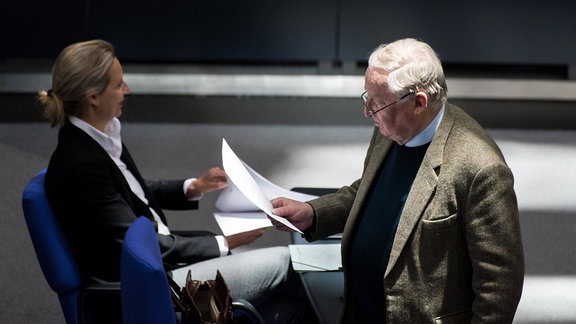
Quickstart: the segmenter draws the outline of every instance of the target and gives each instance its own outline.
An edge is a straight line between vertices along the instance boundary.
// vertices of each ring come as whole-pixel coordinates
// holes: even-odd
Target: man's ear
[[[428,106],[428,98],[426,93],[422,92],[416,92],[414,95],[415,104],[414,109],[415,114],[420,114],[425,111],[425,110]]]

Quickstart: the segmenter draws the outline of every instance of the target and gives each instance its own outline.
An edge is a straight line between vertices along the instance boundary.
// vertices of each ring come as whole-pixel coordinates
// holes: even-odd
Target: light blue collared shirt
[[[445,109],[445,105],[443,104],[440,110],[430,124],[421,132],[408,141],[405,145],[407,147],[415,147],[423,145],[431,142],[438,128],[443,116]]]

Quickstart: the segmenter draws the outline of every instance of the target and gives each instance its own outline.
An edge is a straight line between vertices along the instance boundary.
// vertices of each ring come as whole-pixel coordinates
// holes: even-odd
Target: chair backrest
[[[29,181],[23,192],[22,199],[23,210],[29,233],[39,262],[44,275],[49,285],[58,295],[64,315],[68,324],[78,323],[78,298],[83,284],[81,276],[70,247],[59,225],[46,197],[44,183],[46,171],[45,168]]]
[[[121,287],[123,320],[124,324],[169,323],[176,323],[176,319],[168,281],[163,265],[157,236],[152,223],[146,218],[141,216],[131,225],[125,235],[122,249],[121,262]]]

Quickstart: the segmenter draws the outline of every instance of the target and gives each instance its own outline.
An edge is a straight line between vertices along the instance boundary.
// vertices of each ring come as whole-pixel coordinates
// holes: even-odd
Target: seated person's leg
[[[271,247],[240,253],[201,262],[173,270],[172,277],[180,286],[184,286],[187,273],[189,269],[193,279],[202,281],[216,278],[216,270],[220,271],[230,290],[232,298],[241,298],[249,301],[257,308],[267,323],[314,323],[314,321],[302,320],[302,317],[313,315],[299,276],[293,271],[290,261],[290,254],[287,247]],[[299,321],[291,321],[292,318]]]

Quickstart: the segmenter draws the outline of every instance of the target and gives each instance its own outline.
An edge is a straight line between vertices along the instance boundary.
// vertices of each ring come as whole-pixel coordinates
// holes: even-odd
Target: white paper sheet
[[[291,254],[292,265],[295,271],[303,272],[314,271],[339,271],[341,268],[341,244],[301,244],[289,245],[290,254]]]
[[[247,212],[261,210],[232,182],[230,182],[228,187],[222,190],[216,202],[216,208],[223,212]],[[246,169],[268,201],[277,197],[285,197],[299,201],[308,201],[317,198],[318,196],[301,193],[289,190],[281,187],[271,182],[254,170],[247,164],[240,160]],[[224,169],[228,172],[225,165]],[[235,154],[236,159],[238,159]]]
[[[284,189],[272,183],[259,174],[243,162],[238,157],[232,150],[224,138],[222,148],[222,158],[223,166],[229,178],[229,186],[222,191],[216,203],[216,207],[221,211],[227,213],[262,211],[267,215],[296,231],[302,233],[301,231],[283,217],[278,217],[272,213],[272,207],[270,200],[277,197],[282,196],[301,201],[306,201],[317,197],[315,196],[298,193]],[[238,223],[239,218],[223,217],[221,213],[219,218],[215,216],[221,228],[230,228],[231,224],[223,224],[226,222]],[[262,226],[252,228],[253,230]]]
[[[264,194],[259,186],[250,174],[244,164],[231,149],[225,139],[223,139],[222,150],[222,160],[224,169],[232,183],[240,190],[249,201],[258,208],[251,210],[262,210],[268,215],[272,214],[272,206],[268,198]]]
[[[228,236],[243,232],[249,231],[255,229],[273,226],[270,220],[264,212],[235,212],[233,213],[214,213],[214,216],[222,231],[225,236]]]

